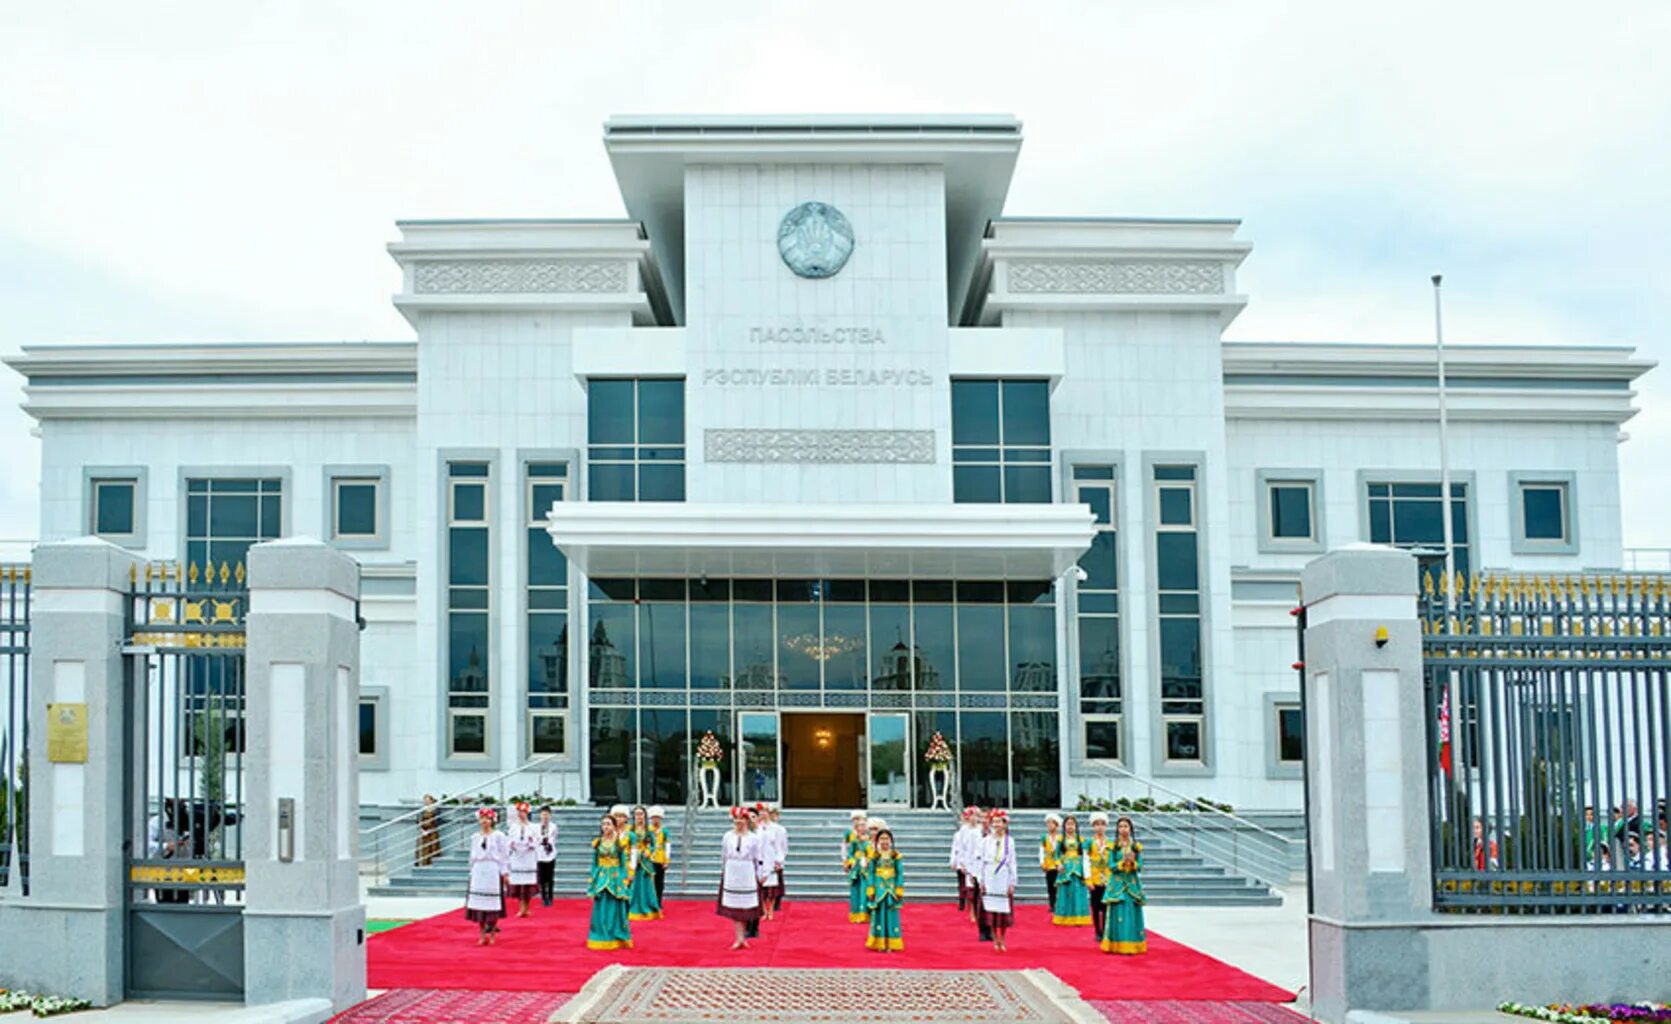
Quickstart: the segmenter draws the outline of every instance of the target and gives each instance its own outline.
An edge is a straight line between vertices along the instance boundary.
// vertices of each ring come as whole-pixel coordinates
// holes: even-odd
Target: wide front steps
[[[1148,901],[1155,905],[1220,906],[1277,905],[1282,897],[1268,888],[1189,853],[1169,838],[1138,835],[1144,846],[1143,884]],[[846,900],[849,886],[841,866],[842,840],[850,824],[846,815],[832,811],[787,810],[781,818],[790,842],[785,874],[790,899]],[[899,810],[882,812],[904,857],[905,889],[912,900],[956,900],[956,876],[949,866],[949,848],[957,822],[945,812]],[[730,822],[723,811],[707,810],[696,815],[690,841],[692,854],[687,863],[682,857],[683,809],[666,826],[673,848],[665,886],[669,895],[711,897],[719,890],[719,847]],[[368,891],[374,896],[430,896],[463,899],[468,879],[467,847],[462,836],[454,840],[449,832],[442,855],[426,867],[413,866],[407,853],[404,866]],[[559,829],[556,889],[561,895],[584,893],[589,879],[590,841],[595,836],[599,810],[590,807],[560,809],[553,815]],[[1043,811],[1013,813],[1021,871],[1016,897],[1023,902],[1042,903],[1046,899],[1043,875],[1037,866],[1037,840],[1043,831]]]

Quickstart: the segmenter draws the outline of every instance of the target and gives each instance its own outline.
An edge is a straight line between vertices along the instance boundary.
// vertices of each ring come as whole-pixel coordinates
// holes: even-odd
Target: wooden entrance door
[[[849,808],[863,805],[861,758],[864,735],[864,714],[820,713],[784,713],[782,717],[784,806],[820,808]]]

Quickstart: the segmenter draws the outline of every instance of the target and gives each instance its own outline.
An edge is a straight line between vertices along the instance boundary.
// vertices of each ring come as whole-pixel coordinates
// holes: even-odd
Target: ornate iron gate
[[[4,682],[4,722],[0,724],[0,888],[10,884],[15,870],[22,895],[29,895],[28,822],[28,778],[30,671],[31,570],[28,566],[0,565],[0,677]]]
[[[245,723],[244,622],[248,599],[243,565],[151,564],[132,578],[127,647],[129,706],[127,737],[128,785],[126,827],[128,841],[127,988],[129,997],[231,999],[242,997],[244,985],[243,912],[244,880],[243,831]]]
[[[1426,576],[1421,604],[1427,720],[1431,848],[1435,908],[1450,911],[1529,913],[1623,913],[1671,909],[1671,863],[1663,824],[1671,791],[1671,587],[1662,576],[1491,576],[1449,580]]]

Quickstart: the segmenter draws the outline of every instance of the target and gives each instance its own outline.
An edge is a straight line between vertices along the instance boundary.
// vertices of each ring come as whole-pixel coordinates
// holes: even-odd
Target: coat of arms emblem
[[[854,234],[846,217],[837,208],[825,203],[813,201],[800,204],[787,213],[781,222],[778,233],[778,245],[783,262],[798,276],[815,279],[832,277],[841,270],[854,248]]]

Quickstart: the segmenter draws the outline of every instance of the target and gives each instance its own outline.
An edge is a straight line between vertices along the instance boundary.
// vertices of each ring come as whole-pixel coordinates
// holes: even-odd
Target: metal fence
[[[153,563],[133,573],[128,607],[129,717],[126,733],[128,773],[128,996],[138,998],[233,998],[243,994],[242,907],[244,894],[245,620],[249,598],[243,566],[226,563],[205,566]]]
[[[5,692],[3,705],[4,721],[0,723],[0,888],[10,884],[15,870],[21,895],[29,894],[28,849],[28,755],[30,740],[27,710],[30,697],[30,619],[32,591],[31,569],[27,566],[0,564],[0,676]]]
[[[1666,844],[1665,810],[1671,782],[1671,583],[1665,576],[1490,576],[1446,581],[1442,573],[1424,578],[1420,605],[1425,671],[1431,847],[1435,908],[1448,911],[1575,914],[1671,911],[1671,850]]]

